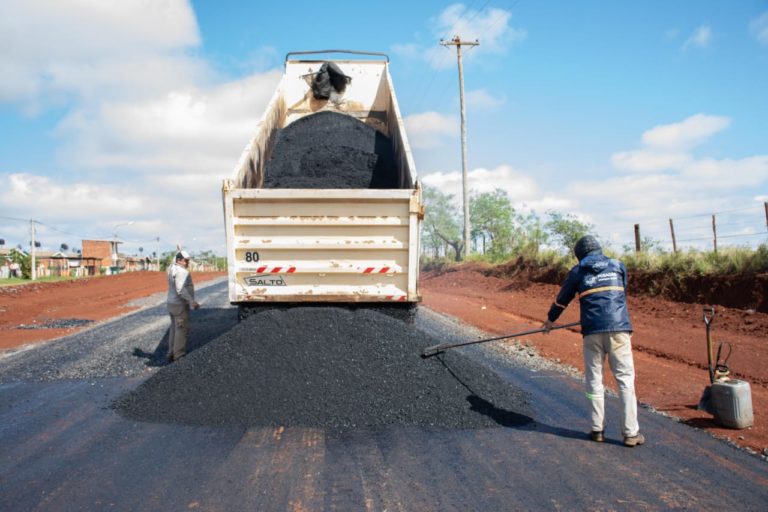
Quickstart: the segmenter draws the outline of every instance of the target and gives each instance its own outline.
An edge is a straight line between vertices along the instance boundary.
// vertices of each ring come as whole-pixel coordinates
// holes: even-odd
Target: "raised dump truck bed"
[[[310,84],[325,60],[299,60],[287,58],[282,79],[230,179],[223,181],[223,197],[229,277],[229,301],[244,307],[255,304],[297,302],[415,303],[420,300],[418,284],[419,226],[422,215],[421,192],[386,60],[332,60],[351,79],[342,94],[333,93],[329,100],[315,99]],[[394,164],[390,183],[396,183],[400,188],[264,188],[266,169],[281,130],[305,116],[326,111],[349,115],[376,129],[390,140]]]

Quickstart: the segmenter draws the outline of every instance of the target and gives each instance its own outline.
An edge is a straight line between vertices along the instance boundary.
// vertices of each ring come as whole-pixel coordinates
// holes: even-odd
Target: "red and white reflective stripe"
[[[397,301],[404,301],[406,300],[406,296],[399,296],[389,295],[384,297],[388,300]]]
[[[381,274],[392,273],[396,273],[396,269],[386,266],[382,267],[368,267],[364,269],[363,273],[368,274],[377,273]]]
[[[296,267],[293,266],[287,267],[283,267],[279,266],[271,268],[267,266],[261,266],[256,269],[256,273],[280,273],[286,268],[285,273],[293,273],[296,271]]]

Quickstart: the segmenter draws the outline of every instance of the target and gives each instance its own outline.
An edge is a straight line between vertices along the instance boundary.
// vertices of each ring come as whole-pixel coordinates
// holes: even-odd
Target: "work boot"
[[[645,440],[644,436],[639,433],[634,436],[624,436],[624,445],[628,447],[633,447],[644,444]]]
[[[595,442],[604,442],[604,431],[591,431],[590,434],[590,439]]]

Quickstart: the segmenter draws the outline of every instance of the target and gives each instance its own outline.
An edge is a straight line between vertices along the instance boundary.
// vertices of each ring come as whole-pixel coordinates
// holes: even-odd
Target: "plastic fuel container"
[[[711,387],[711,397],[715,420],[722,425],[730,428],[739,429],[743,429],[753,425],[753,412],[750,386],[748,382],[736,379],[729,379],[714,382]]]

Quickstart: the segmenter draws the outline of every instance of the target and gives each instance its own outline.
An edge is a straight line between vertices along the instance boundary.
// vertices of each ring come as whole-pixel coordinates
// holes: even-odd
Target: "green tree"
[[[165,271],[174,263],[175,256],[178,251],[174,250],[162,253],[161,252],[160,261],[160,267],[161,271]]]
[[[548,236],[547,232],[542,224],[541,220],[535,212],[530,212],[526,215],[518,214],[515,215],[515,234],[512,247],[512,253],[534,257],[539,253],[539,248],[548,241]]]
[[[461,261],[464,243],[462,237],[462,220],[452,194],[445,194],[434,188],[424,186],[423,197],[425,208],[425,216],[423,224],[423,242],[425,246],[430,248],[436,256],[443,251],[447,255],[446,247],[452,247],[455,261]]]
[[[579,239],[584,236],[592,233],[594,226],[578,220],[576,216],[570,213],[565,214],[550,210],[546,213],[551,219],[545,223],[545,228],[551,236],[551,238],[567,251],[571,251]]]
[[[219,257],[211,250],[204,250],[206,251],[201,251],[192,255],[193,259],[199,262],[206,262],[213,266],[218,270],[226,270],[227,266],[227,261],[225,257]]]
[[[31,256],[22,252],[14,248],[10,250],[9,258],[13,262],[19,264],[23,279],[31,279]]]
[[[490,255],[494,259],[500,259],[509,255],[513,240],[515,211],[507,194],[504,190],[496,188],[493,192],[487,192],[479,194],[473,194],[470,198],[470,215],[472,227],[472,237],[477,247],[479,239],[482,243],[481,253]]]

